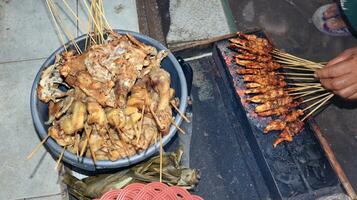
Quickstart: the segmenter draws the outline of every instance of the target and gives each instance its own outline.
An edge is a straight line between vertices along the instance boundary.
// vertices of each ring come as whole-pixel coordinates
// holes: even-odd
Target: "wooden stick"
[[[313,100],[326,96],[332,93],[328,92],[325,92],[327,93],[324,93],[320,95],[306,99],[301,102],[302,103],[306,103]]]
[[[296,96],[292,99],[296,99],[306,96],[311,95],[311,94],[323,91],[326,91],[324,90],[315,90],[317,91],[313,91],[297,96]]]
[[[314,72],[315,70],[314,69],[306,68],[302,68],[292,67],[296,65],[290,66],[286,65],[282,65],[283,68],[288,69],[294,70],[305,71],[309,71]]]
[[[46,0],[46,3],[50,12],[51,15],[56,28],[58,34],[60,38],[60,39],[65,51],[67,52],[67,48],[65,44],[64,37],[63,39],[62,33],[57,22],[55,18],[52,10],[49,4],[48,0]]]
[[[324,101],[332,95],[328,95],[330,96],[324,97],[324,98],[317,101],[307,107],[302,110],[304,111],[309,110],[310,109],[316,105]]]
[[[310,73],[311,74],[305,73],[295,73],[283,72],[279,72],[276,74],[280,75],[295,76],[305,76],[314,77],[314,74]]]
[[[189,123],[190,121],[189,120],[179,109],[171,100],[170,103],[174,108],[186,122]]]
[[[290,95],[295,95],[304,94],[311,93],[311,94],[316,92],[325,91],[327,90],[323,88],[321,89],[320,89],[312,91],[307,91],[299,92],[293,91],[288,94]]]
[[[292,92],[293,91],[299,91],[306,90],[314,88],[316,89],[316,88],[320,89],[324,87],[319,86],[309,85],[307,86],[301,86],[297,87],[287,88],[287,90]]]
[[[323,102],[321,102],[318,106],[305,116],[302,120],[303,121],[313,114],[313,113],[326,103],[326,102],[334,96],[334,94],[332,94],[324,98]],[[305,112],[305,109],[304,110]]]
[[[311,68],[315,69],[323,67],[318,63],[314,63],[303,61],[295,60],[288,57],[283,56],[279,55],[274,55],[272,56],[278,60],[275,61],[281,63],[285,64],[289,64],[304,67]]]
[[[186,134],[184,130],[182,130],[173,120],[171,121],[172,125],[174,125],[177,129],[178,130],[183,134]]]
[[[285,78],[285,79],[289,79],[300,80],[318,80],[316,78],[304,77],[298,77],[288,76],[286,77]]]
[[[337,174],[338,177],[341,183],[346,191],[348,195],[351,199],[356,200],[357,196],[352,186],[342,168],[335,156],[329,144],[325,138],[322,134],[319,128],[316,123],[317,122],[313,122],[311,123],[310,123],[312,128],[314,131],[313,132],[318,139],[332,167]]]
[[[64,153],[66,149],[66,145],[64,148],[63,146],[63,149],[57,161],[56,162],[55,170],[59,170],[60,161],[62,160]]]
[[[144,116],[145,106],[145,102],[142,107],[142,110],[141,117],[139,131],[141,137],[142,134],[143,126]],[[140,137],[137,138],[137,144],[139,141]]]
[[[51,135],[48,135],[37,145],[27,157],[27,160],[33,159],[32,158],[34,155],[45,142],[50,136]]]
[[[153,110],[152,111],[152,106],[149,107],[151,113],[153,116],[155,120],[155,121],[157,124],[160,130],[162,129],[162,126],[157,116]]]
[[[96,21],[95,20],[94,16],[93,16],[92,12],[88,6],[86,2],[86,0],[83,0],[84,4],[88,11],[88,13],[92,19],[93,22],[96,28],[99,29],[99,27]],[[103,34],[102,30],[98,30],[100,34],[100,35],[104,41]]]
[[[275,49],[271,52],[274,54],[277,54],[285,57],[290,58],[294,60],[301,61],[301,62],[310,63],[314,65],[320,65],[320,67],[322,67],[324,66],[320,64],[309,60],[298,57],[285,52],[280,51],[282,50]]]
[[[62,31],[64,32],[67,37],[71,42],[75,48],[78,54],[81,54],[82,52],[81,50],[75,41],[73,36],[69,30],[68,32],[68,30],[62,21],[62,20],[59,15],[57,11],[56,5],[54,4],[52,0],[49,0],[50,6],[52,7],[52,11],[56,19],[60,25],[61,28],[62,26]]]
[[[321,83],[287,83],[288,85],[299,86],[310,86],[308,85],[315,86],[321,86]]]
[[[105,23],[108,29],[109,27],[110,31],[113,31],[109,23],[108,22],[104,13],[104,8],[100,9],[99,10],[99,11],[102,17],[103,18]],[[99,7],[98,4],[97,7]],[[102,5],[103,7],[103,4]]]
[[[67,0],[62,0],[65,5],[70,12],[76,19],[79,23],[78,24],[80,25],[82,30],[84,31],[85,27],[84,26],[84,22],[77,16],[73,10],[69,5],[67,2]],[[96,42],[93,37],[89,34],[91,40],[96,44]]]
[[[160,132],[160,167],[159,178],[160,182],[162,182],[162,178],[163,166],[163,146],[162,135]]]

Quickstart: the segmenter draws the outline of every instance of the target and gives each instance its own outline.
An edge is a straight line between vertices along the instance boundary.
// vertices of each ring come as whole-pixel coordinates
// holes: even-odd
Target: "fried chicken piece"
[[[294,136],[300,133],[304,125],[304,122],[297,120],[298,121],[291,122],[287,124],[283,131],[279,134],[278,138],[276,138],[273,144],[273,147],[276,148],[278,144],[285,141],[290,142],[292,141]]]
[[[262,112],[273,109],[278,108],[278,107],[286,105],[292,102],[294,100],[289,96],[284,97],[278,98],[272,101],[269,101],[255,107],[255,112],[257,113]]]
[[[143,126],[141,135],[134,141],[133,145],[139,150],[143,150],[148,148],[148,147],[157,136],[159,132],[158,131],[157,126],[155,120],[149,117],[145,116],[143,120]]]
[[[59,85],[61,85],[61,84],[65,85],[62,78],[61,78],[57,64],[53,64],[42,71],[41,77],[37,90],[37,97],[42,101],[46,103],[47,103],[51,100],[55,102],[59,101],[58,98],[62,98],[62,97],[66,96],[66,93],[59,89]]]
[[[79,87],[83,92],[89,96],[94,98],[94,99],[103,106],[115,107],[115,96],[113,86],[114,88],[114,83],[111,81],[104,83],[94,80],[91,75],[87,72],[83,71],[78,73],[78,75],[76,79],[75,86]]]
[[[48,105],[49,114],[48,112],[49,117],[48,121],[45,122],[45,124],[51,124],[54,120],[59,118],[68,111],[74,100],[74,98],[70,96],[67,96],[60,101],[56,103],[52,101],[49,102],[49,107]]]
[[[126,117],[123,111],[123,110],[116,108],[117,109],[111,108],[109,109],[108,109],[106,113],[108,121],[111,126],[115,127],[118,132],[120,133],[126,124]]]
[[[60,123],[61,130],[63,130],[65,134],[70,135],[72,135],[79,131],[83,129],[84,125],[85,120],[86,122],[87,114],[86,105],[83,103],[79,101],[74,101],[69,111],[65,116],[61,118]]]
[[[170,98],[170,74],[164,70],[160,68],[156,68],[151,71],[149,75],[150,77],[151,82],[155,91],[158,93],[160,98],[156,109],[155,112],[159,121],[159,126],[160,130],[163,134],[167,134],[169,130],[172,119],[172,112],[171,108],[169,104]]]
[[[288,96],[288,93],[282,88],[277,88],[279,89],[271,90],[268,92],[260,95],[256,95],[252,97],[247,98],[247,102],[248,101],[255,103],[265,103],[265,102],[273,100],[273,99],[280,98],[284,96]]]
[[[74,136],[66,135],[63,130],[61,130],[59,123],[56,123],[48,129],[48,135],[50,135],[59,145],[64,146],[68,146],[74,144]]]

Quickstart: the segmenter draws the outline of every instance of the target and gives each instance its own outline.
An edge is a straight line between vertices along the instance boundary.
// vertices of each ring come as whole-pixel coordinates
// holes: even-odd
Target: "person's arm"
[[[329,62],[324,68],[315,72],[315,77],[319,79],[321,83],[325,88],[330,90],[334,93],[346,99],[353,100],[357,100],[357,47],[346,50],[341,54],[334,59]]]

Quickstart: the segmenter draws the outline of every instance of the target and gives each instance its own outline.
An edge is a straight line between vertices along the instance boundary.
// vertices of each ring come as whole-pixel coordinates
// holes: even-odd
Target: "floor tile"
[[[0,165],[0,199],[14,199],[54,194],[60,193],[60,186],[58,182],[58,173],[54,170],[55,162],[42,146],[36,155],[30,161],[26,160],[27,156],[40,141],[34,129],[30,112],[30,92],[33,80],[44,59],[35,61],[21,62],[6,64],[0,64],[0,97],[1,101],[0,108],[0,135],[2,143],[0,146],[0,156],[1,160]]]

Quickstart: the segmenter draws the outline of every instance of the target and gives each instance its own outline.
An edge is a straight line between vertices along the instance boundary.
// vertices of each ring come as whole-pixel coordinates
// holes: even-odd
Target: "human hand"
[[[324,88],[331,90],[334,93],[346,99],[351,100],[357,100],[357,47],[348,49],[332,60],[328,62],[328,64],[322,69],[315,71],[315,77],[319,79]]]

